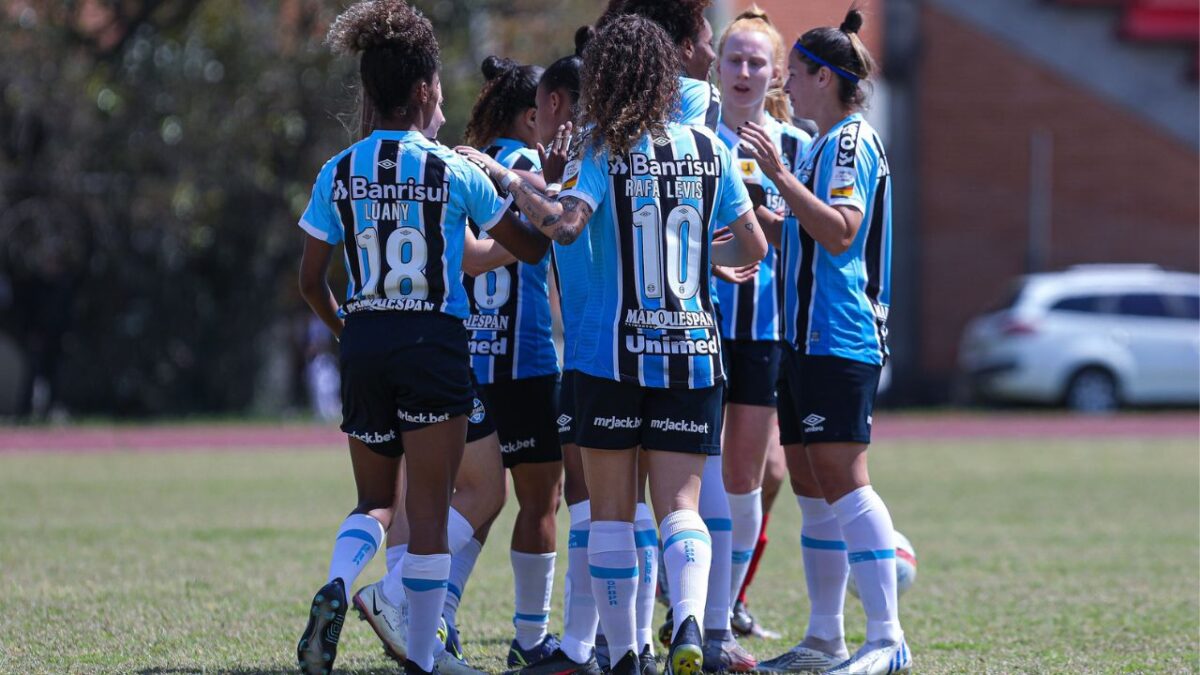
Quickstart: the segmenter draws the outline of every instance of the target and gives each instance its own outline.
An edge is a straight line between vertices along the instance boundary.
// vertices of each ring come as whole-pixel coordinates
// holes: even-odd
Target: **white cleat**
[[[382,590],[383,584],[382,580],[359,590],[353,601],[361,619],[365,620],[370,625],[381,640],[386,654],[402,665],[407,657],[407,607],[399,607],[389,602]]]
[[[855,655],[837,666],[826,671],[824,675],[890,675],[910,673],[912,665],[912,657],[905,642],[902,638],[899,642],[879,641],[866,644],[857,651]]]
[[[459,659],[446,650],[442,650],[440,654],[435,658],[435,665],[434,672],[440,675],[485,675],[485,671],[477,670],[472,667],[464,660]]]
[[[849,656],[848,652],[843,649],[840,653],[830,654],[808,646],[801,643],[782,655],[770,660],[759,662],[756,669],[761,672],[788,673],[823,673],[843,663]]]

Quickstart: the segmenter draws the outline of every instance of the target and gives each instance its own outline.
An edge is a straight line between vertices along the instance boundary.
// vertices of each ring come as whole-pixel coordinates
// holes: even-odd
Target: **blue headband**
[[[813,61],[830,69],[830,70],[853,84],[858,84],[861,78],[854,74],[831,64],[804,47],[798,39],[794,46],[794,49]]]

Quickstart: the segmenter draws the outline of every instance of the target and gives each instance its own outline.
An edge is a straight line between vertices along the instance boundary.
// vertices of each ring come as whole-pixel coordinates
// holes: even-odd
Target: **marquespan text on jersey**
[[[679,330],[699,328],[715,328],[715,323],[711,314],[706,312],[641,309],[627,309],[624,325],[635,328],[662,330]]]
[[[431,302],[416,299],[402,298],[371,298],[349,302],[343,308],[346,313],[353,313],[363,311],[424,311],[429,312],[436,311],[437,305]]]
[[[497,331],[508,331],[510,317],[496,314],[471,314],[464,322],[464,326],[468,330]]]

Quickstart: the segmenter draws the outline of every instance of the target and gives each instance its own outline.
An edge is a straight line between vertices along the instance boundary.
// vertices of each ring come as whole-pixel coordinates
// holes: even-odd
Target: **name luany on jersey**
[[[482,384],[553,374],[559,370],[551,330],[548,278],[549,260],[548,256],[536,265],[514,262],[476,277],[463,276],[471,313],[464,323],[469,332],[469,348],[477,381]],[[514,139],[499,139],[483,151],[509,168],[521,171],[540,172],[540,163],[536,153]]]
[[[442,259],[445,243],[441,229],[446,204],[451,200],[445,163],[435,155],[425,154],[418,163],[411,158],[401,167],[400,141],[381,140],[374,144],[362,142],[337,162],[333,181],[332,200],[341,220],[351,299],[343,307],[345,312],[390,310],[413,311],[437,311],[444,300],[446,284]]]
[[[818,245],[789,214],[790,221],[785,228],[784,255],[785,272],[793,279],[784,298],[785,338],[804,353],[835,356],[877,364],[885,363],[888,351],[886,325],[890,304],[891,210],[891,175],[883,145],[874,129],[858,113],[843,120],[812,146],[796,175],[813,193],[831,206],[847,206],[863,212],[862,224],[849,250],[835,257]],[[861,258],[862,265],[846,265],[845,259]]]

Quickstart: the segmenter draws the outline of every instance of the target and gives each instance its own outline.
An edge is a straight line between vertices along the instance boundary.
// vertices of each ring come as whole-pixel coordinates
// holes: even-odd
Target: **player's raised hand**
[[[747,149],[762,171],[776,183],[778,178],[787,172],[782,159],[777,148],[764,127],[752,122],[747,122],[746,124],[738,128],[737,132],[742,141],[742,145]]]
[[[547,148],[539,142],[537,146],[542,168],[543,176],[547,184],[561,183],[566,164],[570,158],[569,154],[573,128],[573,124],[569,121],[559,127],[554,139]]]

